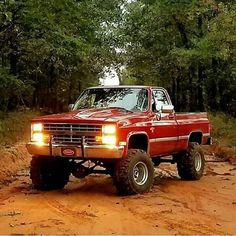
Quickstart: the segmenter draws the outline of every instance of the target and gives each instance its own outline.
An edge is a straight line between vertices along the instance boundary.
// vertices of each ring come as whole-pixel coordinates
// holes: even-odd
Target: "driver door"
[[[170,111],[167,113],[162,112],[162,107],[166,105],[172,105],[169,96],[166,91],[160,88],[161,89],[154,89],[152,95],[152,100],[153,102],[152,107],[153,111],[155,114],[154,118],[152,122],[152,131],[150,139],[150,155],[153,156],[169,155],[170,154],[174,151],[178,140],[178,128],[176,118],[174,111]]]

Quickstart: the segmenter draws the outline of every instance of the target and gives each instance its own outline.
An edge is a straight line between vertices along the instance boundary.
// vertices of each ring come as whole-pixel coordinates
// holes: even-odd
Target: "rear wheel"
[[[149,191],[153,184],[154,176],[154,169],[153,164],[151,160],[148,156],[145,151],[137,149],[129,149],[126,158],[119,161],[115,167],[114,176],[113,175],[115,185],[119,193],[123,195],[128,195],[140,193],[144,193]]]
[[[50,158],[46,157],[34,156],[31,161],[30,173],[30,177],[32,181],[32,184],[35,189],[42,190],[47,190],[60,189],[64,187],[67,183],[69,181],[69,177],[70,173],[69,164],[68,160],[62,159],[58,159],[51,157]]]
[[[205,161],[203,152],[201,149],[200,145],[197,143],[190,143],[187,151],[176,158],[177,160],[177,165],[178,173],[181,178],[185,180],[199,180],[202,176],[204,171]]]

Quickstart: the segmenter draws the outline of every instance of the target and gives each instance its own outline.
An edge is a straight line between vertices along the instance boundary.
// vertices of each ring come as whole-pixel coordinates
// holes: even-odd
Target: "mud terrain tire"
[[[197,143],[190,143],[188,148],[186,152],[178,157],[177,160],[177,167],[179,176],[184,180],[199,180],[202,176],[204,171],[205,161],[203,152],[201,149],[200,145]]]
[[[148,156],[145,151],[138,149],[129,149],[126,158],[122,159],[116,164],[113,179],[114,179],[114,183],[120,195],[128,195],[148,192],[153,185],[154,177],[154,169],[153,164],[151,160]]]
[[[39,157],[33,156],[31,162],[30,173],[30,177],[32,181],[32,184],[35,189],[42,190],[48,190],[61,189],[66,185],[69,180],[70,171],[69,170],[69,164],[67,160],[61,159],[47,158],[43,157]]]

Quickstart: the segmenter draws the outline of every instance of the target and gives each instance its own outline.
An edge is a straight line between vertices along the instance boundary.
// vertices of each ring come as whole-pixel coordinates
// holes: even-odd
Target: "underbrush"
[[[223,113],[210,113],[209,117],[212,125],[212,135],[215,141],[219,143],[220,145],[225,146],[232,147],[236,147],[236,119],[230,116]]]
[[[213,145],[204,148],[204,151],[208,154],[214,155],[215,157],[225,161],[228,161],[233,164],[236,165],[236,119],[230,116],[223,113],[210,113],[209,116],[211,122],[212,128]]]
[[[25,141],[29,140],[30,136],[30,120],[34,117],[38,115],[38,112],[32,111],[18,111],[16,112],[10,112],[6,113],[0,112],[0,146],[4,146],[11,145],[17,142],[21,141]]]

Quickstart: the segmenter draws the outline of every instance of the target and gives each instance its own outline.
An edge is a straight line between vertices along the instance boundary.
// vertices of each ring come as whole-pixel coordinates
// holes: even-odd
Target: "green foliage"
[[[27,141],[31,138],[29,137],[30,133],[30,120],[34,117],[38,115],[38,112],[32,111],[23,111],[19,112],[9,112],[11,113],[0,112],[0,146],[10,145],[22,140]]]
[[[30,93],[31,89],[32,89],[31,86],[26,84],[22,81],[18,79],[14,76],[10,74],[5,70],[1,68],[0,69],[0,95],[1,93],[0,100],[0,110],[5,111],[6,111],[8,107],[13,105],[12,103],[14,100],[14,106],[16,106],[22,102],[23,96],[26,93]]]
[[[31,86],[31,93],[20,92],[21,102],[28,106],[41,107],[46,107],[54,111],[59,111],[63,110],[63,106],[76,99],[81,89],[89,85],[98,84],[99,74],[107,63],[112,63],[107,59],[111,51],[108,45],[104,47],[101,43],[105,40],[103,22],[107,23],[115,21],[119,14],[121,1],[93,1],[85,0],[81,1],[71,0],[51,0],[47,1],[41,0],[12,0],[10,1],[0,1],[0,62],[4,71],[4,83],[10,84],[13,79],[19,84]],[[14,105],[10,106],[6,101],[4,106],[9,109]]]
[[[171,94],[175,106],[178,111],[201,111],[205,110],[224,111],[236,116],[236,84],[235,71],[236,65],[235,61],[236,43],[235,39],[236,21],[236,5],[233,1],[219,2],[212,0],[172,1],[164,0],[160,1],[150,0],[134,1],[127,6],[127,13],[123,19],[123,23],[122,27],[117,33],[126,51],[120,60],[124,60],[126,65],[126,69],[123,74],[123,83],[126,83],[127,77],[127,73],[134,83],[156,85],[166,87]]]
[[[236,119],[230,116],[223,113],[210,113],[210,120],[212,124],[212,134],[213,138],[217,140],[221,145],[228,146],[232,146],[236,147]]]

